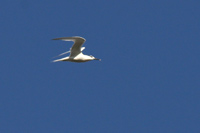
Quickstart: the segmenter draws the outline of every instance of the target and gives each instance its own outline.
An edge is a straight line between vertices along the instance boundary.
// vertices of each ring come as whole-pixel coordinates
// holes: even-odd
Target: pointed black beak
[[[93,60],[97,60],[101,61],[101,59],[96,58]]]

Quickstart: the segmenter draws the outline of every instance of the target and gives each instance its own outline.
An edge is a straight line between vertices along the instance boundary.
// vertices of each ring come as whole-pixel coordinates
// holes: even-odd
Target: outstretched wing
[[[86,40],[85,39],[81,37],[76,36],[74,37],[66,37],[56,38],[52,40],[58,40],[69,41],[73,41],[74,43],[71,49],[70,53],[70,57],[74,57],[79,54],[81,53],[81,48],[83,44]]]

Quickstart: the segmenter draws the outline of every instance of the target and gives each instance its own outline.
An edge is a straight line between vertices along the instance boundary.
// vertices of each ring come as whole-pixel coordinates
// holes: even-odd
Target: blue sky
[[[97,133],[175,133],[179,132],[184,133],[195,133],[200,132],[200,102],[200,84],[199,80],[200,74],[199,52],[200,34],[199,1],[195,0],[188,1],[184,0],[170,0],[166,1],[156,0],[132,0],[114,1],[100,0],[102,1],[80,0],[43,0],[39,1],[17,0],[0,1],[0,39],[1,49],[0,55],[1,59],[0,90],[0,132],[5,133],[39,132],[48,133],[86,133],[90,132]],[[65,62],[51,63],[53,57],[68,50],[72,46],[73,42],[52,41],[51,39],[59,37],[68,37],[71,36],[81,36],[86,38],[84,53],[103,59],[101,62],[93,61],[85,63],[77,63]]]

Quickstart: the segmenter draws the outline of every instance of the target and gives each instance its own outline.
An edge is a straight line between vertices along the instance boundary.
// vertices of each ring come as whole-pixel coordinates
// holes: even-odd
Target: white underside
[[[55,60],[52,62],[65,61],[78,62],[85,62],[93,60],[90,56],[82,54],[81,52],[80,54],[74,57],[70,57],[70,56]]]

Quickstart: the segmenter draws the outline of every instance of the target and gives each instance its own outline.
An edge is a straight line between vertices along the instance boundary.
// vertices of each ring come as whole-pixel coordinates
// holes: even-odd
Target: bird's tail
[[[62,55],[69,53],[71,52],[69,51],[62,53],[61,54],[54,57],[52,58],[55,58]]]
[[[69,59],[69,57],[66,57],[59,59],[51,61],[53,62],[66,61],[70,60]]]
[[[56,59],[58,60],[54,60],[51,62],[56,62],[63,61],[63,59]]]

